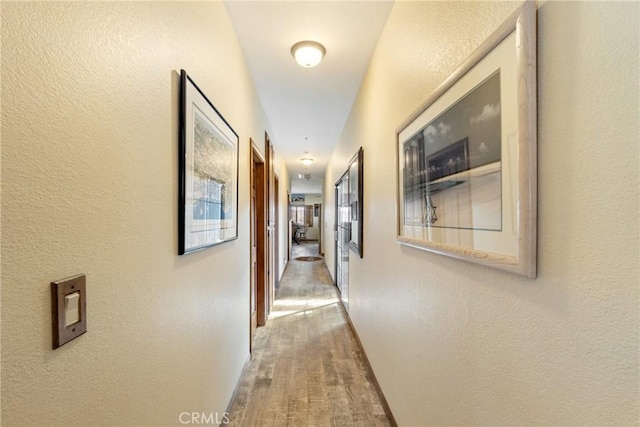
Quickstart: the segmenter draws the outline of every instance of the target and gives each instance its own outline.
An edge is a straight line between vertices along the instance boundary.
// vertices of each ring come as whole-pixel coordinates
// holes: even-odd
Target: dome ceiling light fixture
[[[297,63],[303,67],[308,68],[314,67],[320,63],[326,53],[326,51],[323,45],[314,41],[302,41],[292,45],[291,52]]]
[[[300,159],[302,163],[306,166],[311,165],[309,164],[313,163],[314,159],[310,157],[305,157]]]

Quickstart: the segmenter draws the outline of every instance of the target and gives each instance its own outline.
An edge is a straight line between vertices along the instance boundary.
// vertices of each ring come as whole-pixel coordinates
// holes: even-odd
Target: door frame
[[[275,233],[275,223],[277,203],[275,196],[274,150],[267,132],[265,132],[265,152],[266,182],[267,230],[266,254],[267,261],[266,267],[267,273],[267,316],[273,307],[275,296],[275,247],[277,243]]]
[[[338,184],[342,178],[335,184],[334,190],[335,200],[334,231],[334,253],[335,257],[334,262],[334,282],[335,286],[339,288],[338,283],[338,264],[340,257],[339,258],[338,231],[339,212],[338,193]]]
[[[339,228],[345,229],[339,225],[340,214],[339,191],[340,186],[344,185],[344,181],[349,179],[348,170],[335,182],[335,215],[334,234],[335,270],[335,284],[338,290],[343,305],[348,313],[349,285],[348,273],[346,276],[346,292],[343,280],[344,276],[342,272],[343,263],[345,260],[348,268],[350,255],[350,249],[347,241],[346,253],[346,261],[341,251],[340,245],[344,245],[344,242],[339,242],[340,237]],[[338,266],[340,262],[340,271]],[[348,216],[350,218],[350,212]]]
[[[287,206],[286,210],[287,216],[287,262],[291,261],[292,251],[292,241],[293,237],[292,230],[291,207],[291,193],[288,189],[287,194]]]
[[[322,202],[319,206],[318,213],[318,253],[322,256],[324,256],[323,246],[322,231],[324,229],[323,218],[323,205]]]
[[[250,352],[252,348],[253,335],[257,326],[265,326],[267,319],[268,311],[267,298],[266,253],[266,192],[265,169],[265,160],[260,151],[252,139],[250,139],[250,215],[250,258],[251,262],[250,305]]]
[[[279,220],[279,180],[278,175],[274,173],[274,193],[275,207],[274,230],[275,249],[274,258],[275,263],[274,268],[274,283],[275,289],[279,289],[280,269],[280,244],[279,231],[280,227]]]

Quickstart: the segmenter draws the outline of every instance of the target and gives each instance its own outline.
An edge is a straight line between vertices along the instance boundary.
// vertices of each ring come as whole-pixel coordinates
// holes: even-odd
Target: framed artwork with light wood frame
[[[416,112],[397,129],[397,171],[398,217],[397,240],[400,244],[500,269],[532,278],[536,277],[537,179],[536,26],[536,8],[534,0],[527,2],[498,28],[450,77],[446,79]]]

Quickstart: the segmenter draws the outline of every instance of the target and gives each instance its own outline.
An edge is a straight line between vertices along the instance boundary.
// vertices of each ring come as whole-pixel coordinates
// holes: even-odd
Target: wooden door
[[[251,174],[250,178],[251,192],[250,224],[251,252],[251,274],[250,297],[251,341],[255,332],[256,327],[265,325],[267,318],[267,302],[266,298],[267,292],[266,263],[266,210],[265,197],[266,193],[265,170],[265,162],[255,144],[250,139]]]
[[[257,206],[256,183],[254,179],[251,179],[250,226],[251,252],[251,266],[250,303],[250,352],[252,352],[253,345],[253,340],[257,326],[257,291],[258,287],[257,260],[257,226],[256,222],[257,218]],[[257,168],[255,163],[252,162],[252,167],[251,171],[252,177],[255,177]]]

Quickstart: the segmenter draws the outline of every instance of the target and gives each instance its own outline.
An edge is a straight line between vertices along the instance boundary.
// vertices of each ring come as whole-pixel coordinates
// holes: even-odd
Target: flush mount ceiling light
[[[319,64],[326,52],[324,46],[317,42],[311,41],[301,41],[292,46],[291,52],[299,65],[309,68]]]
[[[301,158],[301,162],[306,166],[307,166],[314,162],[313,158],[307,157],[303,158]]]

